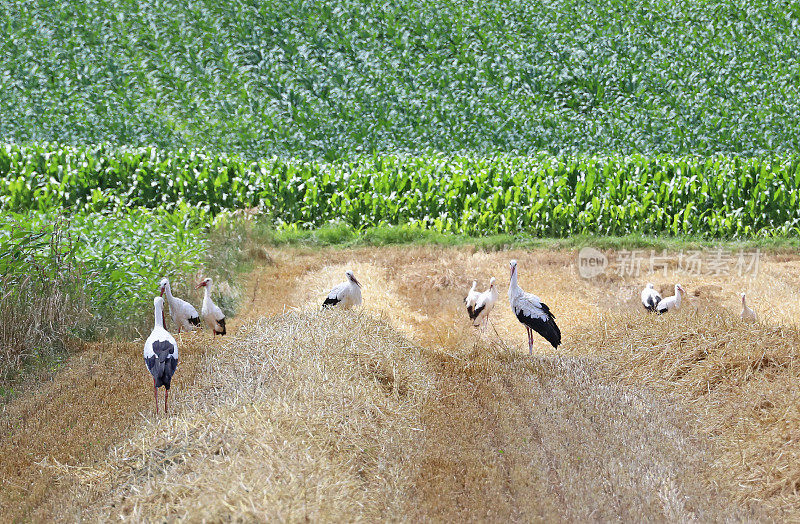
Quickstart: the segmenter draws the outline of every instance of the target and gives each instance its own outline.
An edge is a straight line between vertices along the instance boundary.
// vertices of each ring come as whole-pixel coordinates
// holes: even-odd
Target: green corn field
[[[357,229],[383,225],[409,224],[442,232],[476,235],[506,233],[559,237],[577,234],[622,235],[633,233],[706,236],[710,238],[784,236],[800,232],[800,206],[798,200],[800,165],[798,158],[764,159],[717,156],[708,158],[655,156],[582,157],[541,155],[536,157],[398,156],[373,156],[345,163],[331,163],[274,159],[257,162],[193,151],[162,151],[152,148],[133,149],[102,147],[38,146],[7,145],[0,149],[0,208],[10,211],[68,209],[87,212],[112,211],[133,208],[193,209],[212,216],[224,210],[258,207],[276,224],[312,228],[340,222]]]

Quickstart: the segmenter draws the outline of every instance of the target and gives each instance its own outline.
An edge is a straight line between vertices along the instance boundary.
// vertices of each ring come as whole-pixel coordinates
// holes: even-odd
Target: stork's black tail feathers
[[[517,315],[518,320],[522,323],[538,333],[544,338],[556,349],[561,343],[561,332],[555,321],[555,316],[550,312],[549,307],[545,304],[541,302],[541,310],[546,314],[546,319],[528,317],[521,310]]]
[[[472,320],[473,320],[476,318],[477,314],[475,311],[473,306],[467,306],[467,310],[469,318]]]
[[[322,305],[323,309],[332,307],[338,304],[340,301],[339,299],[328,297],[323,303]]]
[[[651,312],[656,312],[656,310],[658,302],[654,296],[650,296],[647,300],[647,304],[643,304],[646,310],[650,311]]]
[[[214,330],[216,334],[221,335],[225,335],[226,331],[225,318],[221,319],[216,322],[221,326],[221,331]]]
[[[550,319],[546,322],[549,332],[550,333],[546,334],[540,332],[549,343],[556,349],[561,343],[561,332],[555,321],[555,315],[551,312],[546,304],[540,303],[543,310]]]
[[[485,304],[473,310],[473,314],[470,315],[471,320],[474,322],[480,314],[485,308]]]
[[[153,349],[154,355],[145,359],[145,363],[154,379],[154,385],[157,387],[164,386],[168,391],[170,387],[171,378],[175,371],[177,366],[177,359],[171,357],[175,349],[173,345],[167,341],[157,341],[153,343]]]
[[[189,318],[188,321],[191,325],[195,326],[199,326],[200,324],[200,317],[198,316],[194,316],[196,317]]]
[[[543,334],[544,338],[549,341],[555,350],[561,343],[561,333],[559,328],[555,322],[554,318],[551,318],[547,323],[549,330],[548,334]]]

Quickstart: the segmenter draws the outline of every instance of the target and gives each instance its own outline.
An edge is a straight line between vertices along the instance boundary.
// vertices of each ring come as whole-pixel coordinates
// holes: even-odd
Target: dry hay
[[[698,431],[707,436],[717,449],[714,466],[716,479],[732,479],[740,501],[746,504],[766,501],[773,510],[797,511],[800,507],[800,413],[797,407],[800,396],[797,385],[800,380],[797,351],[800,346],[800,330],[795,327],[779,327],[763,323],[745,324],[730,310],[707,303],[703,307],[689,308],[662,316],[648,315],[630,311],[607,312],[601,319],[602,329],[592,324],[579,330],[577,347],[590,354],[601,355],[607,375],[625,384],[646,386],[669,395],[679,395],[699,419]]]
[[[715,520],[727,512],[725,494],[702,483],[708,448],[691,434],[684,418],[670,404],[643,391],[604,383],[593,371],[593,360],[559,357],[528,358],[495,345],[460,346],[447,353],[425,351],[413,345],[386,324],[354,311],[295,312],[250,323],[218,352],[205,357],[200,376],[169,418],[148,415],[138,432],[96,467],[72,469],[98,506],[78,515],[83,519],[168,520],[437,520],[626,519]]]
[[[345,250],[274,249],[275,265],[262,267],[250,277],[248,318],[298,309],[277,319],[253,322],[241,341],[229,336],[219,355],[208,355],[196,383],[183,383],[172,417],[153,420],[144,401],[129,403],[148,415],[130,441],[116,447],[110,461],[69,461],[74,466],[55,466],[63,476],[85,480],[86,488],[66,497],[65,508],[102,503],[102,511],[83,515],[71,510],[64,515],[150,519],[161,515],[198,519],[334,519],[489,520],[574,519],[717,520],[754,516],[737,514],[727,495],[733,491],[741,503],[755,508],[763,501],[773,515],[796,516],[800,510],[797,463],[800,428],[794,367],[800,317],[796,258],[765,259],[758,277],[710,278],[683,273],[625,278],[612,274],[588,282],[577,277],[575,253],[550,251],[485,253],[469,249],[402,248]],[[564,345],[556,351],[537,339],[537,358],[529,359],[523,330],[507,306],[508,259],[519,259],[521,285],[550,304],[564,333]],[[474,277],[483,288],[491,275],[497,277],[500,297],[489,332],[481,336],[468,323],[462,301]],[[364,284],[364,307],[353,312],[318,312],[325,295],[349,267]],[[660,317],[645,314],[638,303],[638,290],[649,280],[667,296],[677,279],[690,292],[681,312]],[[388,341],[350,348],[339,330],[360,323]],[[753,325],[740,324],[738,292],[744,290],[763,322]],[[244,369],[229,368],[235,358],[245,358]],[[268,347],[279,338],[280,358]],[[316,325],[308,319],[324,319],[333,325]],[[287,322],[297,323],[297,330],[279,328]],[[344,420],[345,408],[356,412]]]
[[[203,361],[204,373],[187,398],[183,398],[176,413],[168,418],[147,417],[137,435],[113,451],[102,475],[117,487],[112,494],[102,497],[105,503],[97,516],[104,520],[121,517],[136,520],[189,517],[193,520],[346,520],[400,518],[408,491],[409,445],[419,431],[418,409],[431,387],[415,348],[383,323],[352,312],[327,311],[309,314],[292,312],[273,319],[262,319],[245,326],[242,333]],[[99,476],[95,471],[86,480]]]
[[[296,282],[289,302],[293,308],[305,311],[318,310],[333,286],[346,280],[344,272],[350,268],[361,284],[363,306],[358,308],[399,328],[408,336],[414,337],[415,333],[414,323],[420,320],[418,315],[409,312],[405,315],[396,314],[404,308],[403,302],[399,296],[390,273],[392,268],[385,268],[370,260],[358,262],[354,260],[328,264],[307,273]]]
[[[705,442],[694,437],[691,421],[666,398],[649,394],[646,390],[610,384],[595,372],[595,359],[537,355],[532,359],[498,346],[479,346],[430,355],[437,364],[438,388],[426,406],[416,487],[418,496],[413,520],[456,521],[665,521],[716,520],[745,517],[732,506],[725,490],[710,486],[703,477],[710,452]]]

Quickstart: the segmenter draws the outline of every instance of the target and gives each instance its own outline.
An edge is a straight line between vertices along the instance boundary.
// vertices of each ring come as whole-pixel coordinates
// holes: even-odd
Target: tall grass
[[[5,235],[0,234],[0,331],[0,385],[14,376],[27,365],[50,365],[58,363],[71,343],[77,339],[78,331],[88,320],[87,298],[83,285],[84,272],[76,254],[77,241],[70,232],[68,223],[58,220],[48,228],[32,228],[13,223],[3,224],[8,227]]]
[[[149,327],[153,297],[157,292],[158,281],[163,275],[172,278],[177,293],[187,294],[194,274],[204,261],[207,245],[206,235],[197,222],[187,215],[140,210],[107,215],[96,213],[78,214],[64,220],[56,213],[3,214],[0,218],[0,290],[3,372],[5,377],[12,377],[27,362],[62,354],[69,340],[90,340],[103,336],[144,334]]]

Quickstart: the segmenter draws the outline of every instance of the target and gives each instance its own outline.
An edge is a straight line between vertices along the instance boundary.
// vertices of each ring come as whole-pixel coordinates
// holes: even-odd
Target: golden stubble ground
[[[574,252],[531,251],[480,252],[467,248],[404,247],[345,250],[271,249],[273,263],[251,273],[243,298],[244,313],[231,323],[230,336],[212,347],[207,333],[186,336],[171,416],[155,418],[139,343],[88,346],[51,380],[3,407],[1,444],[3,520],[61,518],[150,520],[162,516],[190,519],[377,520],[692,519],[796,517],[800,508],[798,373],[794,362],[800,340],[800,255],[764,256],[758,276],[697,276],[681,271],[625,279],[612,273],[590,281],[578,277]],[[508,260],[518,259],[521,287],[540,296],[556,315],[564,337],[558,352],[537,338],[534,359],[527,358],[527,336],[507,306]],[[484,288],[495,275],[501,294],[486,334],[479,333],[466,322],[462,299],[474,279]],[[357,312],[318,312],[328,288],[344,279],[344,270],[352,269],[363,285],[364,306]],[[681,311],[674,315],[648,316],[638,307],[638,290],[649,280],[667,297],[677,280],[689,291]],[[749,326],[738,321],[740,290],[763,321]]]

